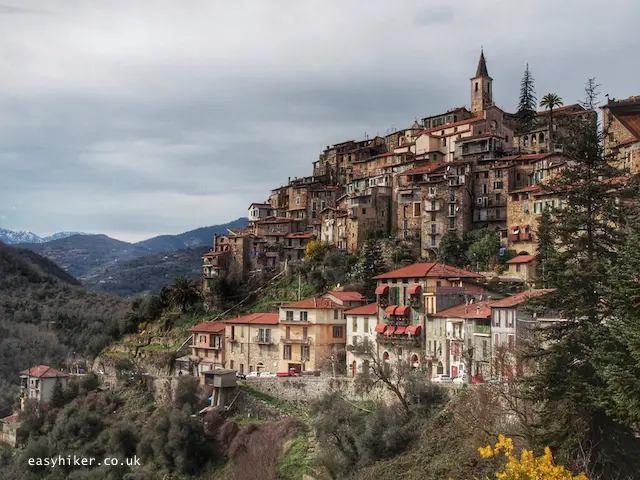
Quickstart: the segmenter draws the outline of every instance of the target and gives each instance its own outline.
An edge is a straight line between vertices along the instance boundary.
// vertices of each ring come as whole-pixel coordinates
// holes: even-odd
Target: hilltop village
[[[376,303],[368,303],[359,292],[332,291],[321,297],[280,305],[278,313],[268,312],[193,327],[192,355],[201,359],[200,371],[226,366],[242,373],[315,371],[347,349],[343,358],[350,376],[366,370],[372,360],[395,364],[399,359],[426,370],[430,379],[437,374],[463,378],[467,382],[515,374],[515,363],[507,361],[519,342],[534,325],[560,321],[553,312],[541,312],[534,318],[521,307],[529,298],[549,294],[551,289],[536,288],[536,250],[539,220],[544,211],[563,208],[563,202],[546,184],[574,161],[565,154],[570,128],[576,121],[595,125],[596,112],[579,104],[559,105],[535,113],[529,130],[518,129],[516,114],[504,112],[494,101],[493,83],[482,51],[474,75],[470,80],[470,108],[459,107],[428,117],[390,135],[329,145],[314,163],[310,177],[290,179],[286,185],[271,190],[268,200],[249,205],[249,229],[214,238],[213,250],[204,256],[204,292],[216,278],[246,279],[250,272],[281,271],[285,262],[303,261],[308,243],[319,240],[345,252],[358,253],[370,237],[396,237],[419,243],[422,262],[377,276]],[[504,279],[518,284],[520,293],[506,298],[487,287],[485,275],[435,261],[442,236],[454,232],[461,238],[470,231],[483,228],[499,233],[501,248],[518,252],[508,263]],[[640,135],[638,119],[640,96],[621,101],[610,100],[601,110],[608,134],[603,138],[606,154],[632,174],[640,172]]]
[[[303,259],[305,246],[314,239],[329,243],[350,253],[356,253],[370,236],[391,236],[419,241],[422,259],[435,259],[442,237],[450,231],[462,238],[470,230],[484,228],[499,232],[502,246],[522,253],[511,271],[529,284],[534,280],[528,274],[535,251],[538,220],[543,211],[562,206],[561,201],[544,187],[545,182],[572,162],[564,153],[569,127],[573,121],[591,121],[596,113],[578,104],[564,105],[536,112],[530,131],[518,131],[515,114],[505,112],[494,102],[493,83],[482,52],[474,75],[470,80],[470,107],[457,107],[442,113],[428,116],[406,128],[382,137],[341,142],[327,147],[313,164],[312,176],[290,179],[286,185],[273,189],[266,200],[249,204],[249,229],[214,238],[213,250],[204,257],[204,288],[206,292],[210,281],[221,276],[243,280],[250,272],[280,269],[283,262]],[[633,173],[640,172],[640,143],[636,125],[629,112],[637,111],[640,97],[620,101],[610,100],[602,109],[602,124],[608,126],[604,149],[617,157],[619,163]]]

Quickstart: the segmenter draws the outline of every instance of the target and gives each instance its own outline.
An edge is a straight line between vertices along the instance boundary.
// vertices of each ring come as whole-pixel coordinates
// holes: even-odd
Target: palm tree
[[[168,287],[168,296],[172,305],[180,308],[180,313],[185,313],[191,307],[200,300],[201,296],[199,285],[194,281],[192,281],[183,276],[175,279],[174,284]]]
[[[549,147],[550,152],[553,152],[555,136],[553,129],[553,108],[563,106],[563,102],[562,98],[558,95],[554,93],[549,93],[544,95],[540,102],[540,107],[549,108]]]

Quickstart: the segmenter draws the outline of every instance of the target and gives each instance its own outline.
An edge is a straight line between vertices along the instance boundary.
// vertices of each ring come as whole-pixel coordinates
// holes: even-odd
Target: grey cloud
[[[560,93],[567,103],[581,98],[584,79],[595,75],[606,91],[617,97],[637,94],[638,65],[629,61],[629,48],[637,40],[633,22],[640,14],[637,1],[612,0],[608,7],[617,14],[597,18],[592,11],[600,6],[594,1],[541,2],[519,5],[503,0],[458,4],[409,0],[400,3],[372,1],[251,2],[188,2],[169,1],[154,3],[118,0],[111,2],[74,3],[20,2],[20,8],[51,9],[56,15],[0,15],[0,27],[5,32],[0,49],[0,226],[46,234],[57,230],[108,231],[133,238],[146,234],[173,233],[242,216],[251,201],[264,200],[270,189],[282,184],[290,177],[307,175],[321,148],[332,143],[385,133],[392,126],[403,129],[416,119],[468,103],[468,80],[474,74],[480,46],[484,46],[498,104],[509,111],[516,107],[519,81],[526,62],[532,67],[539,96],[551,90]]]

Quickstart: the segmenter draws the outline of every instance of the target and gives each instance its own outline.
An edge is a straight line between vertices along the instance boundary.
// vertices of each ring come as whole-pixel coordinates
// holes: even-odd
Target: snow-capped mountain
[[[31,232],[20,231],[18,232],[0,228],[0,240],[6,244],[38,244],[47,242],[53,240],[70,237],[71,235],[84,234],[79,232],[59,232],[47,237],[41,237]]]

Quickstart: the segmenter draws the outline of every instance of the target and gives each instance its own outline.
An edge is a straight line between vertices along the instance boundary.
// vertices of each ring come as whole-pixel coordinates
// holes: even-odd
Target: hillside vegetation
[[[129,303],[115,297],[88,291],[67,273],[48,260],[28,251],[0,244],[0,381],[15,380],[18,371],[35,364],[64,365],[68,352],[95,354],[120,335]]]

